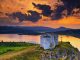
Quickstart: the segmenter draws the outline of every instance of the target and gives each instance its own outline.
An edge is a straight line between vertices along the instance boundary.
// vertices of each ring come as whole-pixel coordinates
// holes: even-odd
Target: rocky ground
[[[80,60],[80,53],[79,51],[78,59]]]
[[[68,42],[66,43],[60,43],[58,46],[54,47],[56,48],[50,51],[51,50],[45,50],[41,55],[42,60],[80,60],[80,58],[78,58],[78,53],[79,51],[75,48]]]

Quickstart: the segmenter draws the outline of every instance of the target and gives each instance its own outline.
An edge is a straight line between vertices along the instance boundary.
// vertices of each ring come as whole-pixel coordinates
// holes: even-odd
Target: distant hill
[[[32,27],[22,27],[20,28],[31,30],[41,32],[51,32],[55,30],[54,28],[46,27],[39,26],[36,26]]]
[[[39,26],[31,27],[25,26],[27,27],[23,26],[0,26],[0,31],[5,31],[3,30],[8,31],[25,31],[25,29],[27,33],[28,30],[31,31],[44,32],[54,32],[61,31],[70,30],[68,28],[62,27],[54,29],[55,28],[45,27]]]
[[[21,28],[31,30],[41,32],[53,32],[62,31],[69,30],[71,29],[63,27],[57,28],[53,28],[40,26],[35,26],[33,27],[19,27]]]
[[[30,29],[26,29],[21,27],[15,26],[0,26],[0,34],[20,34],[20,35],[24,34],[25,36],[25,34],[30,35],[34,35],[39,34],[39,33]]]
[[[56,32],[56,33],[64,35],[74,36],[75,37],[80,38],[80,29],[69,29],[71,30],[61,31]]]
[[[70,30],[70,28],[60,27],[61,28],[57,28],[54,30],[59,31],[63,31]]]
[[[0,26],[0,34],[30,34],[34,35],[35,34],[40,34],[42,32],[53,32],[55,30],[53,28],[45,27],[39,27],[41,26],[37,27],[38,26],[34,27],[30,27],[18,26]]]
[[[30,35],[34,35],[41,34],[45,32],[49,33],[47,32],[51,33],[49,32],[53,33],[53,32],[64,35],[69,35],[74,36],[80,38],[80,29],[73,29],[62,27],[54,29],[56,28],[52,28],[48,27],[37,26],[33,27],[25,26],[0,26],[0,34],[14,34],[27,35],[25,34]]]

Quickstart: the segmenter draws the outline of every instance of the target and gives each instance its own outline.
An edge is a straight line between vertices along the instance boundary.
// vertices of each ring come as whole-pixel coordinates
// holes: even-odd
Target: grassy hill
[[[78,49],[73,47],[69,42],[59,42],[59,43],[54,49],[50,50],[44,50],[44,49],[39,46],[41,45],[28,43],[22,42],[1,42],[0,45],[0,53],[1,51],[4,53],[1,53],[0,58],[0,60],[79,60],[78,57],[79,53]]]
[[[37,45],[37,47],[30,48],[34,50],[32,50],[30,51],[22,54],[18,56],[14,57],[11,59],[9,60],[45,60],[43,59],[47,60],[51,60],[49,59],[54,60],[71,60],[69,59],[74,60],[72,59],[77,60],[78,60],[78,52],[79,52],[77,48],[75,48],[68,42],[60,42],[59,45],[58,45],[52,50],[44,50],[42,47],[41,49],[39,45]],[[35,49],[33,49],[33,48],[34,48]]]
[[[58,60],[74,60],[72,59],[77,60],[78,60],[78,53],[79,53],[78,49],[73,47],[69,42],[60,42],[59,45],[57,45],[53,51],[54,51],[54,53],[57,57]],[[56,55],[56,54],[57,54],[58,55]],[[55,58],[55,60],[56,60],[56,59]]]

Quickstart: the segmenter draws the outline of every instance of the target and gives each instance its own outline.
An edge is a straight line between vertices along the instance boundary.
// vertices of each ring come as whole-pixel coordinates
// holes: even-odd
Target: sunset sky
[[[45,26],[55,28],[61,27],[61,26],[69,28],[80,29],[80,17],[79,19],[80,15],[79,12],[77,15],[73,14],[75,15],[63,16],[61,18],[55,19],[53,18],[54,16],[52,11],[54,11],[56,7],[54,6],[57,4],[57,0],[0,0],[0,26],[7,26],[5,25],[10,26]],[[66,14],[66,8],[63,12]],[[48,8],[46,10],[42,7],[47,6],[44,8]],[[76,11],[79,9],[74,9],[74,11]],[[61,11],[60,13],[62,14]]]
[[[76,29],[80,29],[80,0],[66,0],[64,1],[69,1],[69,3],[68,3],[55,0],[0,0],[0,26],[42,26],[54,28],[64,27],[69,28]],[[6,42],[7,41],[24,41],[35,42],[40,43],[40,36],[21,35],[13,34],[0,34],[0,41],[2,41],[2,40]],[[72,45],[80,50],[80,38],[73,37],[71,36],[63,36],[63,40],[64,42],[69,41]],[[61,36],[60,35],[58,40],[60,41]],[[78,6],[77,8],[75,7]],[[66,5],[64,4],[66,3]]]

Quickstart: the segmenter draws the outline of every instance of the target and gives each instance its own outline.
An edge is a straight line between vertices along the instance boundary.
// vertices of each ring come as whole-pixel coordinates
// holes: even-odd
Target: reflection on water
[[[14,42],[12,41],[17,42],[28,42],[39,43],[40,39],[39,37],[41,36],[36,35],[38,36],[34,35],[24,35],[12,34],[0,34],[0,41],[4,40],[2,41],[7,42]]]
[[[7,41],[11,41],[11,42],[15,41],[16,43],[16,41],[20,42],[21,41],[22,42],[23,41],[36,43],[40,43],[40,36],[38,35],[39,36],[29,35],[23,35],[11,34],[0,34],[0,41],[2,41],[2,40],[6,42]],[[80,38],[78,38],[70,36],[63,35],[59,35],[59,38],[58,38],[60,42],[61,40],[62,39],[62,41],[66,42],[67,41],[71,43],[72,45],[80,50]],[[62,37],[62,38],[61,38],[61,37]]]

